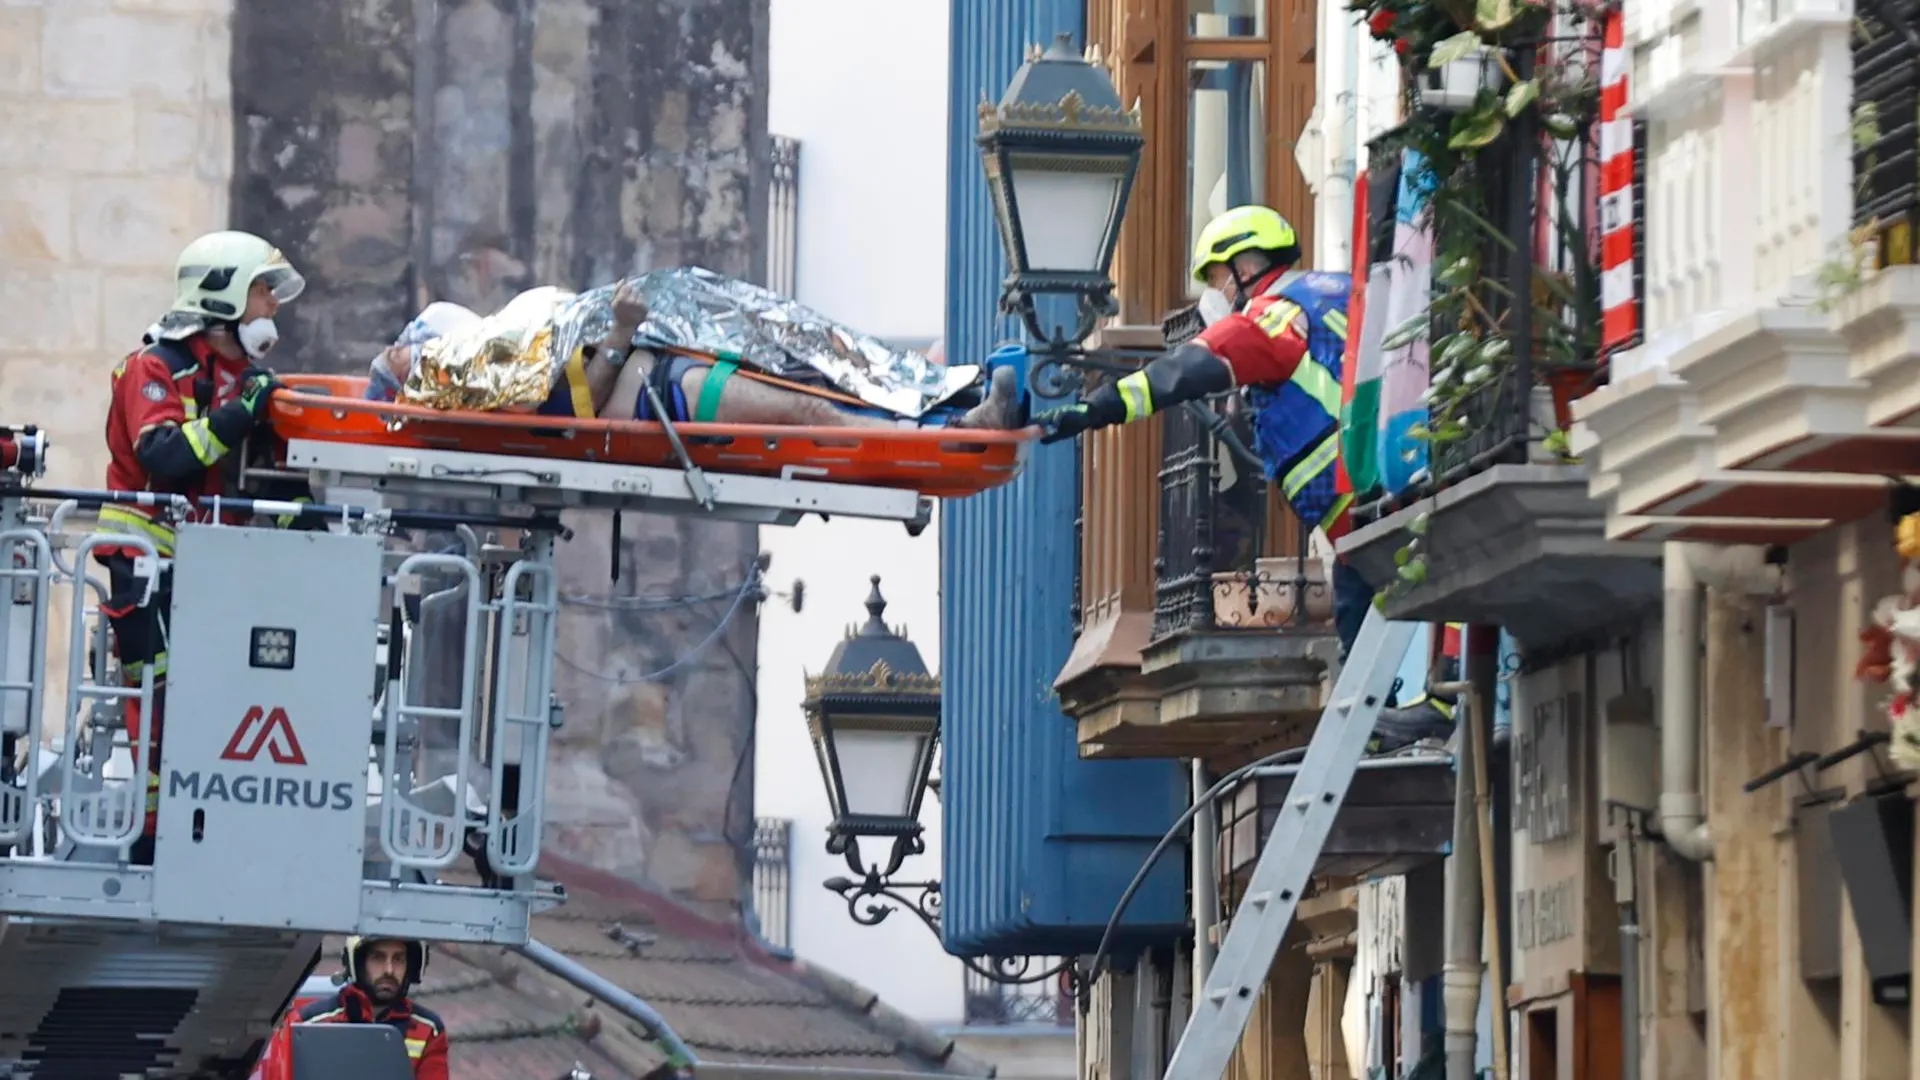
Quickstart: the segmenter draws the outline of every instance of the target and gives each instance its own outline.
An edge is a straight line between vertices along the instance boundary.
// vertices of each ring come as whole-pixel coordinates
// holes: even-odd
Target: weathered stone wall
[[[630,272],[690,262],[742,277],[754,274],[765,206],[765,0],[360,0],[347,4],[238,0],[234,21],[234,94],[240,165],[232,188],[235,224],[271,236],[309,276],[310,291],[283,313],[282,366],[356,373],[424,302],[443,298],[488,311],[529,285],[594,286]],[[560,687],[568,709],[549,784],[549,846],[598,866],[650,881],[691,900],[732,903],[747,878],[752,817],[754,604],[744,603],[716,642],[664,679],[641,680],[694,653],[731,606],[730,597],[682,603],[661,600],[728,593],[739,586],[758,548],[752,527],[629,516],[623,530],[624,573],[612,583],[609,528],[583,518],[565,556],[563,589],[575,597],[562,624]]]

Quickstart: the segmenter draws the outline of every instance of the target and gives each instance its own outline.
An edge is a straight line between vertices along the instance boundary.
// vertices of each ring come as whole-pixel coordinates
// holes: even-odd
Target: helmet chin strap
[[[1236,298],[1231,309],[1236,313],[1241,313],[1250,302],[1252,286],[1273,269],[1271,263],[1257,274],[1250,277],[1243,276],[1237,257],[1228,261],[1227,265],[1235,286]]]

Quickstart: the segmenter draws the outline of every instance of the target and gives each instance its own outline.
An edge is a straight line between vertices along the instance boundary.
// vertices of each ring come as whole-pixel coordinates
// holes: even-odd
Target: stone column
[[[1776,1039],[1782,1018],[1774,983],[1782,946],[1779,921],[1780,893],[1777,870],[1781,788],[1778,784],[1748,796],[1741,788],[1745,781],[1775,766],[1784,754],[1781,733],[1766,726],[1763,623],[1760,605],[1740,596],[1709,589],[1706,601],[1705,727],[1703,757],[1708,764],[1704,790],[1715,855],[1708,869],[1708,926],[1709,1076],[1731,1080],[1772,1080],[1780,1075]]]

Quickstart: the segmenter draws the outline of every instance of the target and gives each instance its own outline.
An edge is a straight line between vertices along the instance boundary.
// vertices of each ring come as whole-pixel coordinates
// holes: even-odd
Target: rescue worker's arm
[[[1290,379],[1306,349],[1305,317],[1296,306],[1281,301],[1249,314],[1236,313],[1213,324],[1196,338],[1154,359],[1140,370],[1096,390],[1079,403],[1044,413],[1035,419],[1045,432],[1041,442],[1052,443],[1086,431],[1142,419],[1155,413],[1243,385],[1273,385]],[[1277,335],[1267,329],[1268,323],[1278,328]]]
[[[268,400],[276,384],[266,372],[249,372],[240,397],[210,411],[206,416],[189,420],[171,373],[160,358],[145,354],[130,366],[115,388],[130,428],[136,432],[136,453],[143,468],[159,482],[176,485],[191,482],[219,462],[265,417]]]
[[[416,1080],[449,1080],[449,1048],[448,1039],[444,1029],[436,1027],[420,1057],[415,1064],[414,1072]]]

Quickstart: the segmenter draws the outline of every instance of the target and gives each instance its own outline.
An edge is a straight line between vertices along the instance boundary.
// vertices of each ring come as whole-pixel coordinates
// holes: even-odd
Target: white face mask
[[[1209,287],[1202,294],[1198,303],[1198,310],[1206,326],[1211,326],[1233,312],[1232,304],[1221,290]]]
[[[272,349],[279,339],[277,327],[271,318],[260,318],[240,325],[237,332],[237,339],[245,352],[251,358],[257,360],[262,358]]]

